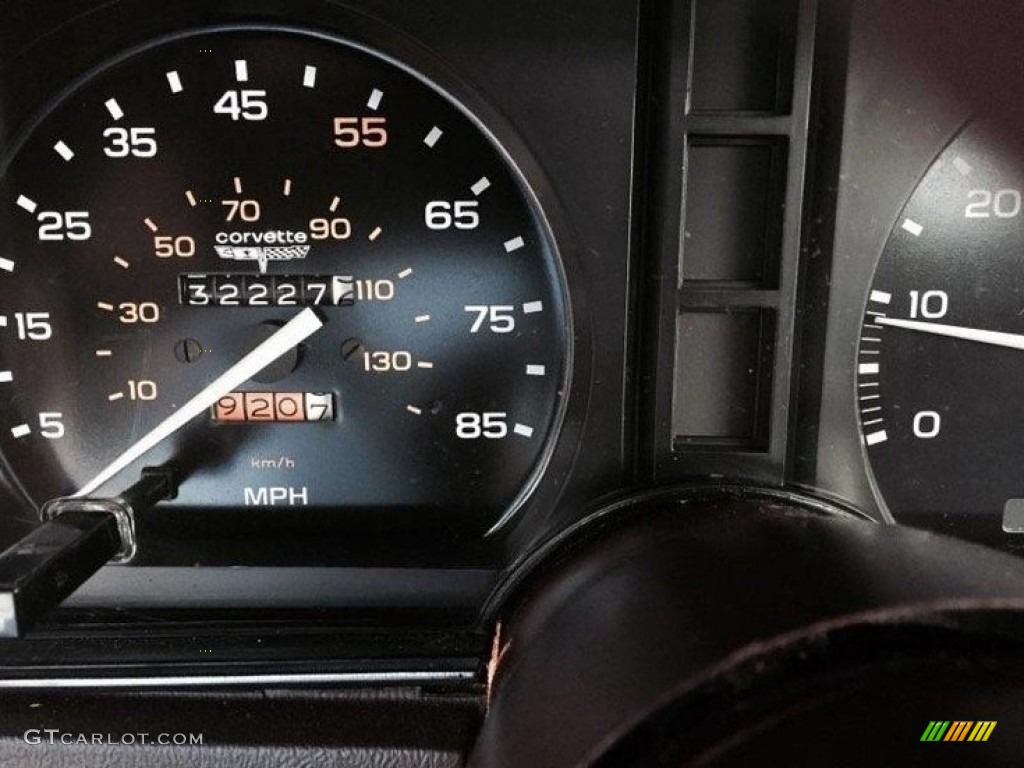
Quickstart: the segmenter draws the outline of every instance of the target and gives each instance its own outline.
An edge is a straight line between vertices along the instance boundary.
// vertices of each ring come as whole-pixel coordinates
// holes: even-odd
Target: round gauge
[[[284,516],[302,509],[386,525],[395,520],[459,520],[487,530],[521,505],[542,470],[560,419],[569,365],[569,311],[557,250],[537,202],[509,157],[477,119],[431,82],[392,60],[358,45],[292,30],[247,28],[210,30],[166,40],[131,53],[89,75],[54,105],[7,158],[0,183],[0,444],[10,477],[27,508],[72,493],[102,497],[120,493],[148,466],[174,466],[181,480],[179,494],[162,509],[279,510]]]
[[[868,298],[857,362],[857,394],[863,439],[880,496],[896,521],[992,541],[1024,532],[1024,441],[1024,410],[1020,395],[1024,369],[1024,148],[1019,141],[975,122],[948,146],[918,185],[898,219],[882,255]]]

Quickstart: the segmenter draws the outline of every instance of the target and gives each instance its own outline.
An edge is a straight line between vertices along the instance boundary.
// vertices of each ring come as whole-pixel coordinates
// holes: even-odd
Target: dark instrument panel
[[[804,573],[770,569],[751,587],[770,591],[783,571],[801,581],[799,622],[832,621],[810,588],[823,551],[864,564],[878,544],[878,581],[849,566],[872,611],[980,593],[983,557],[996,564],[990,596],[1011,600],[1024,533],[1017,390],[1024,357],[1024,149],[1019,135],[1021,4],[882,0],[512,0],[465,4],[445,0],[0,1],[0,689],[269,689],[279,686],[408,690],[414,708],[436,695],[454,707],[436,749],[459,764],[486,705],[497,702],[475,765],[544,764],[544,752],[520,753],[499,725],[528,688],[501,688],[501,661],[509,647],[514,669],[548,668],[542,686],[591,657],[569,654],[551,669],[519,655],[525,645],[566,653],[538,628],[589,603],[596,649],[613,610],[658,622],[604,583],[682,578],[670,552],[702,562],[694,541],[741,563],[747,525],[751,560],[764,569],[772,536]],[[662,683],[625,651],[622,697]],[[650,629],[649,639],[729,625],[729,613]],[[917,557],[924,577],[903,595],[903,569]],[[751,631],[790,633],[785,611]],[[575,701],[561,681],[540,699]],[[647,551],[646,537],[660,537],[641,567],[627,553]],[[942,581],[943,556],[965,569]],[[852,594],[834,602],[855,615],[859,604]],[[909,655],[928,644],[900,636]]]

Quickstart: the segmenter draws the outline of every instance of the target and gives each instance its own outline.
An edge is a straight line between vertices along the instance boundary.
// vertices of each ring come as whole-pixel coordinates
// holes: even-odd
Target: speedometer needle
[[[973,341],[1013,349],[1024,350],[1024,335],[927,322],[881,317],[877,317],[873,322],[878,325],[888,326],[927,333],[936,335]]]
[[[128,449],[72,496],[77,497],[87,496],[158,444],[176,432],[223,397],[303,341],[322,327],[323,323],[311,308],[306,308],[176,411]]]

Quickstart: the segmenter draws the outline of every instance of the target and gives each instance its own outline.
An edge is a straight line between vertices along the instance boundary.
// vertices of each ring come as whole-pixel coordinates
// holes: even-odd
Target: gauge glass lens
[[[522,176],[489,132],[448,94],[397,62],[353,44],[289,30],[214,30],[167,40],[132,53],[88,76],[55,104],[5,160],[0,188],[0,442],[8,478],[26,509],[81,489],[132,446],[308,307],[323,327],[217,398],[199,415],[90,492],[101,497],[125,490],[147,465],[174,464],[183,473],[180,494],[163,508],[205,510],[302,509],[388,521],[445,518],[487,529],[521,504],[540,474],[558,424],[569,366],[569,316],[560,263],[549,227]]]

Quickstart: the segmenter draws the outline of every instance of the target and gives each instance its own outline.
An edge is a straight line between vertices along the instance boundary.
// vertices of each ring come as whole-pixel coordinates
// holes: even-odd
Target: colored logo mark
[[[930,721],[919,741],[926,742],[936,742],[940,741],[953,742],[962,742],[966,741],[979,742],[987,741],[996,727],[997,721]]]

